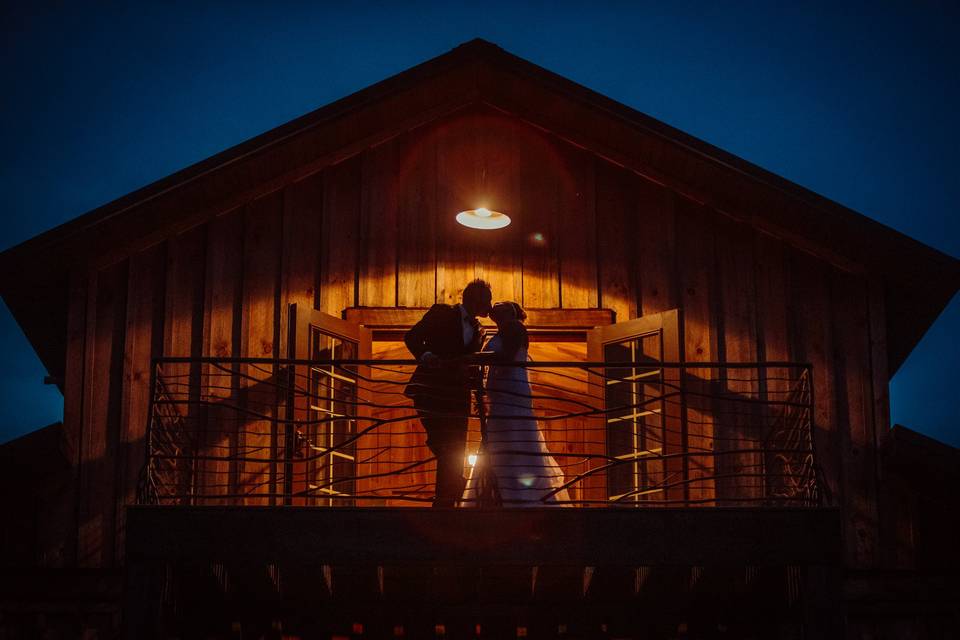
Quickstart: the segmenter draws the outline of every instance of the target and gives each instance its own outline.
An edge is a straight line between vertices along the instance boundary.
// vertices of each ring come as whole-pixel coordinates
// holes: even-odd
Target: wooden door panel
[[[363,433],[370,430],[370,368],[366,365],[330,363],[334,360],[366,360],[370,358],[371,341],[369,329],[310,308],[290,305],[290,357],[298,362],[287,373],[292,386],[288,400],[288,411],[294,419],[286,423],[284,439],[288,462],[284,474],[288,503],[324,506],[343,506],[356,504],[353,496],[366,491],[365,466],[358,463],[366,450],[373,446],[374,436]]]

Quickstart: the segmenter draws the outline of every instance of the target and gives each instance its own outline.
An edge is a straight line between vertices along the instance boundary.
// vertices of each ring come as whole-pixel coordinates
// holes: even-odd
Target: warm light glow
[[[475,466],[475,465],[477,461],[477,455],[475,454],[469,454],[468,457],[468,462],[471,467]]]
[[[500,212],[481,207],[480,208],[462,211],[456,215],[457,222],[467,227],[484,230],[497,229],[505,227],[509,225],[511,220],[508,216]]]

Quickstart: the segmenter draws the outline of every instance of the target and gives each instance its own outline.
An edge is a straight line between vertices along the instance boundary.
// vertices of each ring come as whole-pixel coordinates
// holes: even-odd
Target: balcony
[[[409,360],[160,359],[155,362],[148,453],[137,505],[127,511],[128,619],[137,623],[132,635],[236,628],[266,630],[274,624],[316,637],[348,636],[357,627],[389,638],[398,629],[429,635],[436,629],[508,628],[511,636],[530,625],[533,636],[556,637],[559,629],[642,628],[649,624],[723,624],[752,634],[793,619],[798,624],[828,625],[835,584],[829,570],[840,558],[838,511],[822,508],[812,430],[811,369],[798,363],[664,363],[624,356],[619,362],[523,362],[504,365],[528,370],[531,402],[566,498],[538,491],[527,500],[466,500],[458,509],[430,509],[436,464],[405,388],[415,363]],[[478,384],[468,419],[465,474],[480,469],[496,410]]]
[[[516,362],[505,366],[527,369],[530,394],[516,399],[518,403],[531,402],[548,450],[557,463],[553,484],[563,489],[479,504],[481,498],[466,498],[462,507],[566,505],[587,508],[622,508],[731,506],[752,507],[818,506],[821,497],[812,434],[811,368],[794,363],[664,363],[626,359],[621,362]],[[246,506],[250,505],[422,507],[432,502],[436,461],[425,444],[426,435],[404,390],[415,363],[409,360],[307,360],[162,358],[155,363],[147,455],[138,501],[144,504]],[[487,417],[496,418],[479,382],[471,406],[464,462],[465,475],[483,467]]]

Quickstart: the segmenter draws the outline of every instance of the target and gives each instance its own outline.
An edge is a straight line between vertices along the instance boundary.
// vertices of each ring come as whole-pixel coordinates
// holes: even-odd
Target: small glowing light
[[[519,477],[519,482],[525,487],[530,487],[534,485],[535,479],[532,475],[523,475]]]
[[[475,465],[477,461],[477,455],[475,454],[469,454],[468,457],[468,462],[471,467],[475,466]]]
[[[541,232],[536,232],[532,234],[531,238],[534,242],[538,243],[542,243],[544,240],[544,236]]]
[[[470,228],[486,230],[503,228],[509,225],[511,221],[508,215],[482,207],[477,209],[472,209],[459,212],[456,216],[457,223]]]

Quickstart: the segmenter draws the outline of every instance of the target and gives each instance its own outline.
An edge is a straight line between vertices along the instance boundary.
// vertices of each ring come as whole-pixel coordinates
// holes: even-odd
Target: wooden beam
[[[585,341],[586,332],[596,327],[614,324],[614,312],[609,309],[526,309],[528,316],[526,323],[532,342],[570,342]],[[426,307],[352,307],[344,310],[344,317],[348,320],[365,326],[373,332],[373,339],[379,341],[402,341],[404,333],[420,320],[427,311]],[[488,333],[495,331],[495,324],[488,318],[481,318],[481,324]]]
[[[529,330],[544,329],[589,329],[614,323],[613,311],[609,309],[525,309],[528,315],[525,323]],[[344,315],[347,320],[361,324],[373,330],[391,328],[409,328],[419,321],[427,310],[427,307],[352,307],[346,309]],[[486,329],[496,326],[489,318],[481,318],[481,323]]]
[[[343,566],[432,565],[524,567],[552,565],[581,566],[732,566],[833,565],[840,561],[840,512],[834,509],[775,508],[681,509],[603,509],[443,510],[424,508],[380,508],[220,507],[136,506],[128,509],[128,560],[134,565],[156,561],[177,562],[197,556],[215,560],[241,557],[250,562],[286,562],[297,558]]]

